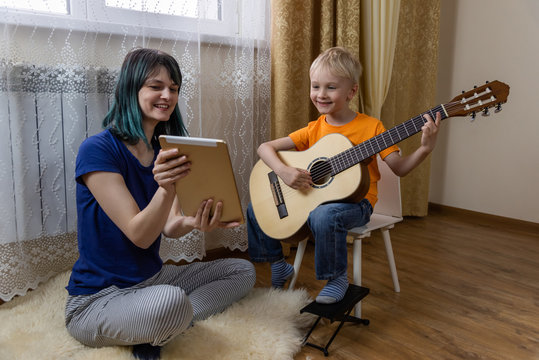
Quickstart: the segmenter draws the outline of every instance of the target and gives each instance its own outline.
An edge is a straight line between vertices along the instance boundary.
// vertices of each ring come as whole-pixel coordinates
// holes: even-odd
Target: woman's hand
[[[185,155],[181,155],[178,153],[178,149],[174,148],[175,149],[165,150],[161,149],[155,161],[153,170],[154,178],[158,185],[168,191],[174,191],[174,183],[189,174],[191,164]]]
[[[222,215],[222,209],[223,205],[221,201],[217,202],[215,208],[213,216],[211,214],[211,210],[214,203],[214,199],[209,199],[204,201],[203,201],[195,216],[184,217],[183,221],[185,225],[190,226],[195,229],[205,232],[211,231],[217,228],[231,228],[240,225],[239,222],[221,222],[220,219]]]

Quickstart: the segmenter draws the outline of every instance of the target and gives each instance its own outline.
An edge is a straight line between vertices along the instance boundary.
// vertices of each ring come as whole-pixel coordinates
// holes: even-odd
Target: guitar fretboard
[[[442,105],[439,105],[431,109],[426,112],[416,116],[374,137],[340,153],[332,157],[327,160],[331,167],[331,177],[351,167],[389,147],[398,143],[419,132],[426,121],[422,115],[429,113],[434,120],[436,112],[440,112],[442,116],[442,120],[447,117]]]

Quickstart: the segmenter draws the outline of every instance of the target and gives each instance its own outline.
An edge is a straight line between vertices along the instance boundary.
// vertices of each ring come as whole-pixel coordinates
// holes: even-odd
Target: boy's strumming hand
[[[310,174],[307,170],[286,166],[277,174],[285,183],[287,185],[292,188],[296,190],[307,189],[313,184],[312,179]]]

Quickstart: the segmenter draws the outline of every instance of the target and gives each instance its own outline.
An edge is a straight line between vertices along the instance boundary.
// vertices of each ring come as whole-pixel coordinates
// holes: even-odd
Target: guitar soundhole
[[[319,158],[313,161],[309,169],[314,183],[316,188],[318,188],[326,186],[330,183],[332,179],[331,174],[331,167],[329,163],[324,159]]]

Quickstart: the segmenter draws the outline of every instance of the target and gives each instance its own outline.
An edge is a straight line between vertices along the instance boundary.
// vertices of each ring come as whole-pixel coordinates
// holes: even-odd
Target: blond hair
[[[349,79],[358,85],[362,71],[362,67],[358,59],[346,49],[342,47],[332,47],[321,53],[313,62],[310,68],[310,76],[316,71],[322,68],[329,70],[333,75]]]

